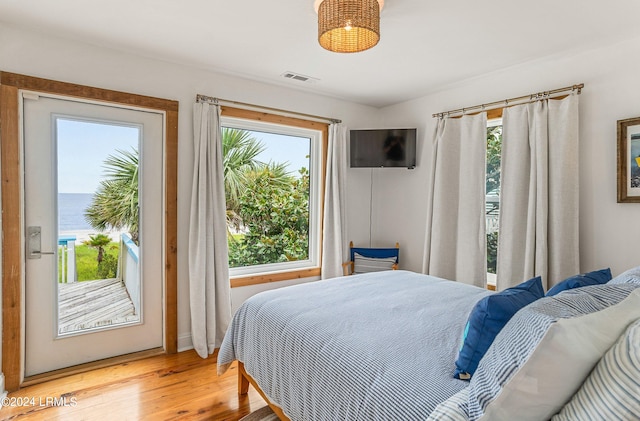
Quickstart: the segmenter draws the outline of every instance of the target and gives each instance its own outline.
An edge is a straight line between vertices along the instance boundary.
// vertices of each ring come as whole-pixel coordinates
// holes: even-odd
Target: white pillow
[[[465,388],[439,404],[432,412],[429,416],[426,421],[468,421],[467,400],[468,402],[468,388]]]
[[[611,284],[616,284],[629,283],[640,284],[640,266],[628,270],[622,273],[614,278],[607,283]]]
[[[481,362],[469,386],[469,409],[470,419],[495,420],[547,420],[557,413],[576,392],[587,376],[600,359],[626,329],[629,324],[640,317],[640,288],[632,284],[608,285],[604,284],[566,291],[558,295],[541,299],[520,310],[499,334]]]
[[[625,420],[640,420],[640,319],[632,324],[600,361],[579,390],[559,414],[553,417],[551,421],[568,421],[588,419]]]
[[[380,258],[373,258],[365,257],[354,251],[354,273],[364,273],[381,271],[386,270],[391,270],[396,262],[396,257]]]

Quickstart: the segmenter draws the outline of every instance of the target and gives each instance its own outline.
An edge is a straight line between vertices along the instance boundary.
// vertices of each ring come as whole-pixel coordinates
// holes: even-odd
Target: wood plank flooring
[[[249,413],[267,405],[252,387],[248,395],[240,397],[236,394],[238,369],[235,362],[223,376],[218,377],[216,373],[216,360],[214,356],[202,360],[193,350],[176,354],[158,356],[83,373],[30,386],[9,394],[5,402],[24,405],[0,408],[0,420],[57,420],[61,421],[100,420],[199,420],[236,421]]]
[[[115,278],[66,284],[59,284],[59,332],[62,333],[134,321],[139,321],[139,316],[135,314],[134,306],[122,281]]]

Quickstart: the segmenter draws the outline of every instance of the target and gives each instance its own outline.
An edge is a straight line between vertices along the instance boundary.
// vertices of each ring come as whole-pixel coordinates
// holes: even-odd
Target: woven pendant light
[[[380,10],[383,4],[377,0],[324,0],[318,6],[318,39],[321,46],[330,51],[344,53],[350,53],[364,51],[376,45],[380,38]]]

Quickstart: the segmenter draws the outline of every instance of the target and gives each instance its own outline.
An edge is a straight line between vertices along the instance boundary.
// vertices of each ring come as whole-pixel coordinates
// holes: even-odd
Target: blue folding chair
[[[350,261],[343,263],[343,272],[345,276],[357,273],[363,273],[380,271],[385,270],[397,270],[399,261],[399,243],[396,243],[395,248],[370,248],[354,247],[352,240],[349,245],[350,249]]]

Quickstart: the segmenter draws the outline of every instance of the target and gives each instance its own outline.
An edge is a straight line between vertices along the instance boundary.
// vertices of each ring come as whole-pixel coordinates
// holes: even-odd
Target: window
[[[499,225],[500,191],[501,161],[502,135],[502,119],[492,119],[487,122],[486,189],[486,209],[487,261],[487,267],[489,284],[495,285],[495,278],[497,262],[498,236]]]
[[[226,200],[230,274],[234,286],[319,275],[321,240],[322,187],[324,162],[323,157],[327,125],[323,124],[273,115],[267,120],[265,114],[223,107],[221,119]],[[280,274],[276,279],[272,274]]]

